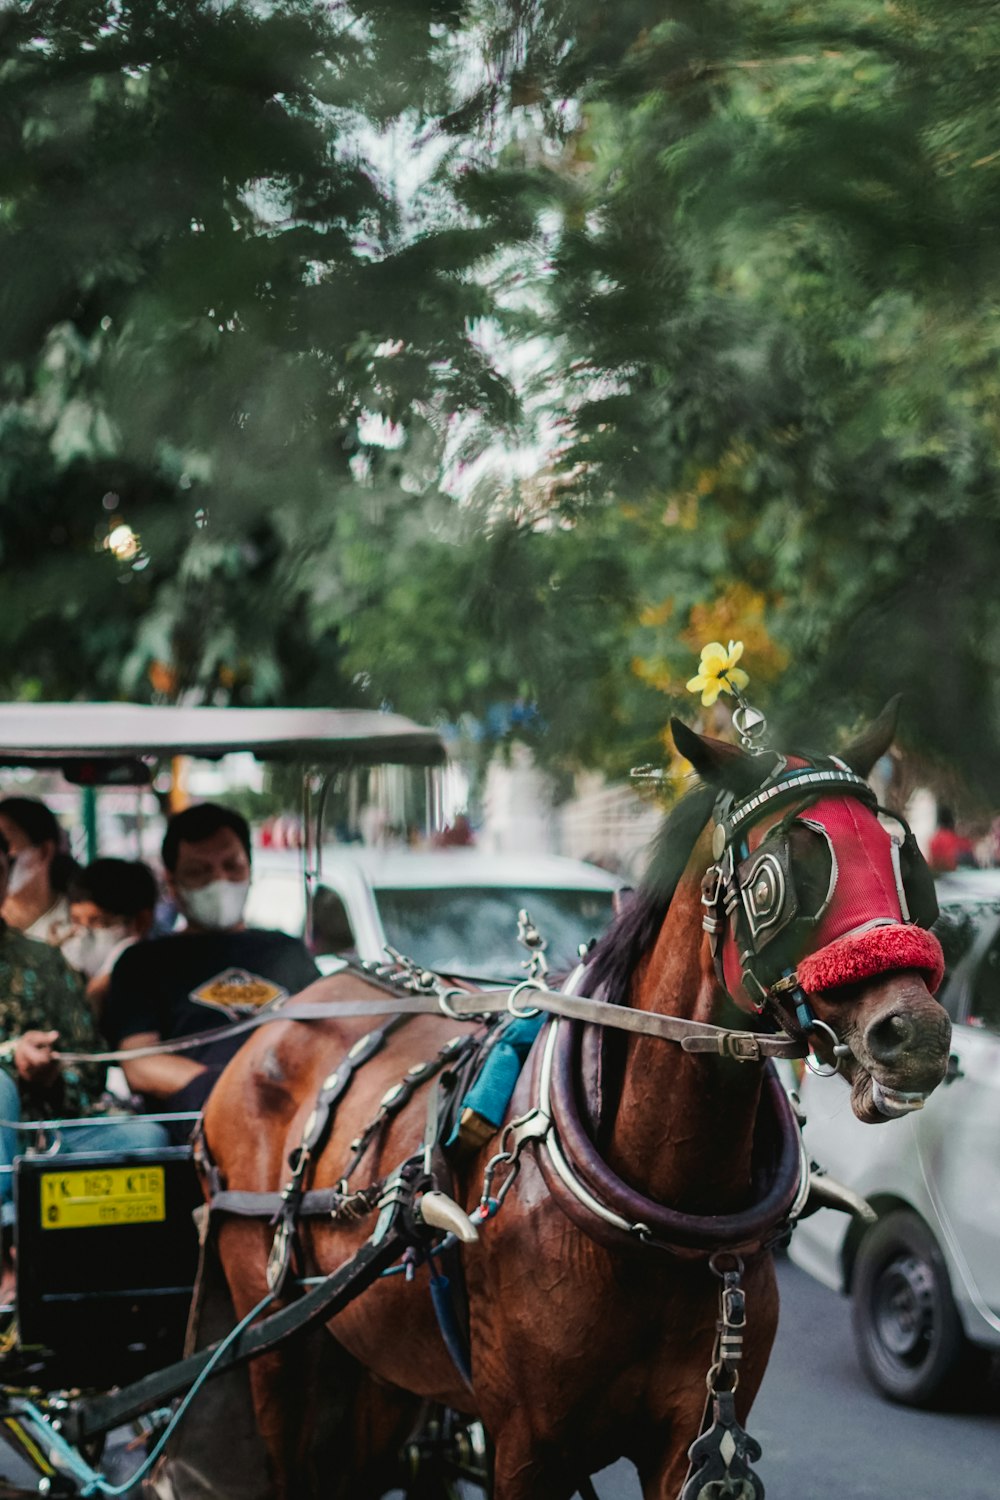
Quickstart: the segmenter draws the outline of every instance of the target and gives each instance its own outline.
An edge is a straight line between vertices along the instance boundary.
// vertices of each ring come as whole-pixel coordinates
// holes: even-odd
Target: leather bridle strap
[[[455,1021],[470,1022],[510,1010],[515,1015],[530,1015],[537,1011],[676,1043],[686,1052],[711,1054],[743,1061],[760,1061],[768,1057],[799,1058],[808,1054],[805,1042],[788,1036],[725,1028],[670,1015],[646,1012],[587,997],[540,989],[523,982],[511,989],[479,993],[445,988],[435,995],[411,994],[380,1000],[350,1000],[284,1004],[230,1026],[142,1048],[90,1054],[59,1053],[63,1062],[122,1062],[149,1056],[182,1052],[280,1021],[315,1022],[363,1017],[420,1014],[442,1014]]]
[[[854,796],[874,809],[878,806],[876,795],[867,781],[848,769],[825,769],[807,768],[788,773],[785,778],[764,786],[754,795],[737,801],[731,797],[726,799],[728,805],[719,809],[716,820],[714,855],[718,859],[744,830],[773,808],[783,806],[807,793],[815,797],[825,794]]]

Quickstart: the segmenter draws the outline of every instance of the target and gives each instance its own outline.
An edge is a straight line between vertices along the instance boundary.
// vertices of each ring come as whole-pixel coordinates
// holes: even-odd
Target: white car
[[[947,1076],[919,1111],[879,1126],[862,1125],[852,1117],[848,1090],[839,1078],[806,1077],[800,1091],[807,1120],[804,1137],[810,1154],[833,1176],[865,1196],[880,1215],[871,1227],[823,1209],[798,1226],[788,1252],[795,1263],[830,1287],[850,1294],[856,1342],[861,1363],[876,1388],[893,1401],[927,1407],[958,1396],[983,1369],[991,1352],[1000,1349],[1000,871],[968,871],[937,881],[941,916],[935,928],[944,950],[948,970],[938,997],[953,1017],[953,1049]]]
[[[488,982],[521,978],[526,951],[517,941],[517,914],[524,907],[547,943],[546,957],[552,972],[573,967],[580,949],[602,933],[613,915],[613,900],[622,880],[595,865],[546,854],[490,854],[474,849],[416,850],[338,845],[324,849],[314,904],[312,946],[321,970],[324,956],[350,952],[365,960],[383,961],[387,944],[429,969]],[[254,851],[253,880],[246,915],[248,924],[305,935],[305,899],[299,854],[265,851]]]

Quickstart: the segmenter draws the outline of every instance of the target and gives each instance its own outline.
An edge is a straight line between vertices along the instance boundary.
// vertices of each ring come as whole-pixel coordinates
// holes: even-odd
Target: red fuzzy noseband
[[[893,970],[916,969],[922,971],[929,990],[934,993],[942,981],[944,970],[944,958],[940,943],[932,933],[911,925],[894,923],[876,926],[857,934],[847,934],[802,959],[797,966],[798,982],[807,993],[815,993],[871,978]]]

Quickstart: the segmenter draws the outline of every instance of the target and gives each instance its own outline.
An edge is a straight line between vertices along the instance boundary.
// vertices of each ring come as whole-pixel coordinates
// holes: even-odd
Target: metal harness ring
[[[805,1058],[805,1065],[816,1077],[831,1077],[840,1072],[842,1057],[838,1056],[833,1064],[814,1064],[813,1055],[811,1051]],[[824,1031],[830,1038],[836,1050],[840,1045],[839,1038],[829,1025],[818,1019],[813,1019],[811,1029]]]
[[[531,1007],[519,1008],[516,1003],[518,997],[522,991],[529,990],[540,991],[546,989],[545,985],[529,977],[516,985],[509,995],[507,1002],[507,1008],[510,1014],[519,1019],[533,1019],[542,1013],[539,1007]]]
[[[439,990],[437,994],[438,1007],[444,1015],[456,1021],[463,1022],[476,1018],[470,1015],[462,1014],[455,1011],[450,1003],[450,996],[463,997],[466,992],[456,988],[448,990]]]

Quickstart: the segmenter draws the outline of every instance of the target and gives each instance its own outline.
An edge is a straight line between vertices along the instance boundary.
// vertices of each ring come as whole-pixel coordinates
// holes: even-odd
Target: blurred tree
[[[444,0],[334,5],[288,0],[219,5],[206,0],[41,0],[0,9],[0,539],[6,579],[0,650],[5,693],[348,702],[362,691],[344,664],[341,634],[378,563],[370,542],[432,497],[455,418],[478,414],[503,428],[516,406],[476,334],[492,300],[474,270],[520,229],[458,202],[465,139],[449,117],[463,108],[466,133],[492,116],[458,44],[464,6]]]
[[[1000,768],[1000,693],[993,665],[1000,646],[997,396],[1000,392],[1000,322],[996,309],[1000,208],[993,80],[1000,44],[1000,13],[982,0],[788,5],[775,1],[551,6],[534,55],[536,97],[564,101],[561,152],[536,168],[552,180],[545,278],[566,373],[553,416],[572,425],[559,460],[561,513],[586,530],[591,510],[615,506],[626,522],[618,533],[634,598],[630,654],[647,691],[609,721],[605,757],[620,765],[672,706],[695,707],[682,691],[704,639],[744,637],[754,689],[790,736],[819,738],[905,689],[905,734],[994,795]]]
[[[555,0],[243,5],[56,2],[0,11],[0,422],[0,535],[8,582],[0,641],[7,691],[209,695],[223,700],[383,701],[421,716],[474,714],[485,734],[534,736],[551,758],[620,768],[662,752],[661,727],[710,635],[745,638],[753,689],[790,736],[820,739],[904,687],[908,734],[988,788],[1000,772],[997,451],[1000,331],[994,296],[1000,206],[993,92],[1000,20],[987,0],[804,0]],[[536,447],[540,477],[526,485],[496,479],[510,442]],[[492,436],[492,477],[472,483]]]

